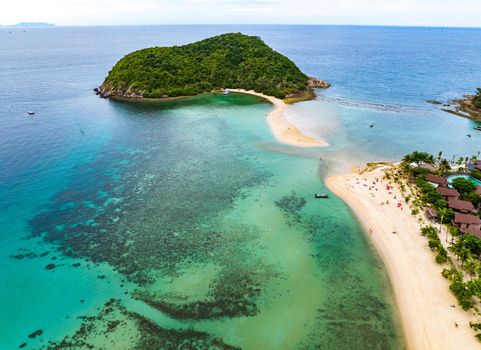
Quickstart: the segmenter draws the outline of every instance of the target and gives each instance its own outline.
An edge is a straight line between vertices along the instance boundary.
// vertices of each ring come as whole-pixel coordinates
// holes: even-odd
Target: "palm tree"
[[[439,174],[443,174],[451,170],[451,167],[449,163],[446,159],[442,159],[439,164],[439,166],[438,171],[441,173]]]
[[[439,208],[438,212],[440,217],[440,223],[439,232],[441,235],[442,230],[442,226],[444,219],[448,212],[447,208],[442,208],[444,207],[440,208]],[[446,230],[446,242],[448,242],[448,230]]]
[[[471,251],[467,248],[462,240],[457,240],[459,241],[452,245],[447,249],[449,250],[455,254],[455,255],[459,258],[457,259],[462,261],[462,265],[463,267],[465,262],[471,255]]]
[[[469,256],[471,257],[468,257],[464,266],[470,273],[471,277],[474,277],[478,273],[481,266],[479,260],[473,259],[473,257]]]

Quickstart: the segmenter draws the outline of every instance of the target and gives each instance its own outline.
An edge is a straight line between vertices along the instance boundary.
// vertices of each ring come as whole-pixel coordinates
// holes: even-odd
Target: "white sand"
[[[284,117],[284,113],[287,105],[283,100],[250,90],[236,89],[228,89],[228,91],[243,93],[260,97],[265,99],[275,105],[276,109],[268,114],[267,121],[270,126],[273,133],[278,140],[283,143],[294,146],[303,147],[325,147],[329,145],[325,140],[313,138],[313,137],[306,135]]]
[[[472,313],[463,311],[450,291],[448,281],[440,275],[443,267],[434,262],[435,256],[427,246],[427,238],[420,236],[420,224],[411,214],[407,204],[402,199],[403,209],[397,208],[397,199],[403,198],[396,187],[390,195],[386,189],[386,183],[382,181],[383,171],[379,169],[369,173],[360,175],[353,173],[347,175],[330,177],[326,183],[330,190],[340,197],[351,207],[362,223],[367,233],[371,228],[373,232],[368,234],[386,266],[394,292],[396,301],[400,314],[408,349],[450,349],[454,350],[467,349],[480,349],[481,345],[474,336],[475,332],[470,329],[469,322],[476,320]],[[376,177],[380,180],[371,191],[369,189]],[[389,205],[379,205],[389,199]]]

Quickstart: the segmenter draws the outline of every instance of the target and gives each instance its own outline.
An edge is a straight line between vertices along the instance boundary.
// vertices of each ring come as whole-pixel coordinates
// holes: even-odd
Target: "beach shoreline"
[[[227,89],[227,91],[252,95],[265,99],[274,105],[276,108],[267,115],[267,121],[276,139],[282,143],[287,144],[292,146],[308,148],[313,147],[325,147],[330,146],[328,142],[322,139],[312,137],[305,134],[295,125],[285,118],[284,113],[288,105],[282,100],[278,98],[253,91],[254,90],[234,89]]]
[[[297,147],[309,148],[322,147],[326,147],[330,145],[326,140],[309,136],[304,133],[295,125],[283,115],[289,104],[278,98],[260,93],[253,90],[237,89],[224,89],[227,91],[255,96],[266,100],[275,106],[275,109],[267,115],[267,120],[272,132],[278,141],[285,144]],[[127,102],[145,102],[149,103],[166,102],[191,98],[200,95],[159,98],[129,97],[111,95],[107,97],[100,95],[98,88],[95,92],[103,98],[108,98],[116,101]]]
[[[386,188],[387,182],[382,179],[386,165],[367,173],[354,173],[332,176],[326,180],[326,186],[349,206],[359,220],[386,267],[399,314],[404,336],[408,349],[473,349],[481,347],[468,323],[474,320],[471,313],[462,310],[449,289],[449,282],[440,275],[444,267],[435,262],[434,255],[428,247],[427,238],[420,236],[421,224],[412,215],[397,185],[389,191]]]

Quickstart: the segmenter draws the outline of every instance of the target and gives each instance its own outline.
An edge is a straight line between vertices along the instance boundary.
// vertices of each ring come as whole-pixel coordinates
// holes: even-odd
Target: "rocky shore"
[[[313,77],[309,77],[309,81],[308,81],[310,89],[311,88],[317,88],[326,89],[331,87],[332,85],[326,81],[317,79],[318,78]]]
[[[477,121],[481,122],[481,109],[476,107],[474,103],[475,95],[465,95],[465,98],[452,101],[455,107],[455,111],[450,109],[444,111],[451,113],[456,112],[455,114]]]
[[[166,95],[156,98],[145,97],[143,93],[135,92],[130,88],[126,90],[114,88],[112,85],[103,83],[100,87],[92,89],[100,98],[107,98],[116,100],[127,101],[160,102],[181,99],[195,96],[196,95],[188,96],[176,96],[174,97]],[[314,91],[315,88],[326,89],[332,86],[331,84],[323,80],[318,79],[314,77],[309,77],[307,89],[299,91],[293,94],[287,96],[284,100],[286,103],[291,104],[298,102],[315,99],[316,95]],[[210,91],[206,91],[203,93],[207,93]]]
[[[453,100],[447,103],[443,103],[438,101],[429,100],[426,102],[436,105],[442,105],[441,109],[445,112],[458,116],[470,119],[477,122],[481,122],[481,109],[476,104],[476,100],[478,97],[478,95],[470,95],[468,94],[463,97],[465,98]]]

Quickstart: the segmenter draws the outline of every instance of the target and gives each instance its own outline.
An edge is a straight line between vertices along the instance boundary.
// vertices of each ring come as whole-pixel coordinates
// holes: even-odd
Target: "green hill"
[[[240,33],[232,33],[218,36],[183,46],[165,47],[156,47],[139,50],[125,56],[112,68],[99,90],[100,95],[105,97],[146,98],[153,98],[189,96],[222,88],[234,88],[251,89],[262,93],[280,98],[284,98],[290,95],[310,90],[309,79],[291,60],[275,51],[268,46],[258,37],[244,35]]]

